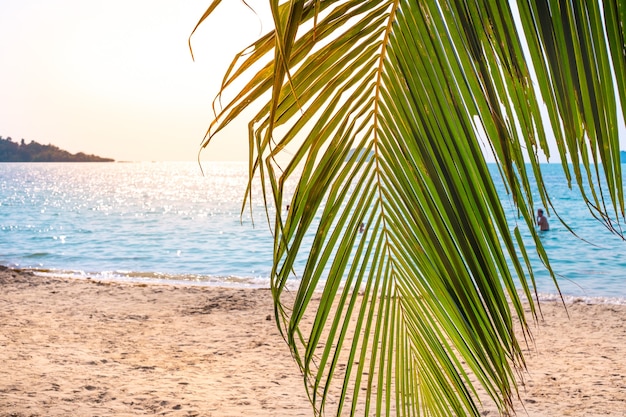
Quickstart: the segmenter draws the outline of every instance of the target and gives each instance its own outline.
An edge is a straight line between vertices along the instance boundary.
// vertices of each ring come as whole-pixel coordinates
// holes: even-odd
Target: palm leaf
[[[603,9],[584,1],[518,0],[519,26],[508,3],[484,1],[294,1],[270,2],[276,28],[237,56],[224,79],[221,93],[229,90],[236,80],[245,80],[209,127],[204,147],[226,125],[236,120],[252,103],[260,104],[250,123],[250,188],[256,172],[273,199],[275,244],[271,283],[279,327],[304,375],[315,414],[358,415],[479,415],[481,398],[476,387],[481,386],[503,414],[511,410],[516,392],[516,371],[524,368],[524,359],[513,328],[516,320],[530,337],[518,284],[534,315],[534,275],[521,229],[527,229],[540,258],[552,274],[547,254],[535,231],[533,214],[537,205],[552,206],[539,163],[540,154],[550,155],[549,132],[553,132],[564,172],[581,190],[592,214],[618,233],[624,210],[617,132],[625,117],[616,110],[617,90],[624,101],[625,61],[623,1],[603,1]],[[509,224],[484,157],[484,144],[492,152],[511,200],[520,212],[521,224]],[[538,93],[547,110],[550,122],[544,123]],[[297,270],[299,257],[307,258],[304,270]],[[287,194],[287,183],[296,182],[294,193]],[[285,218],[280,211],[287,203],[290,208]],[[213,12],[215,1],[198,24]]]

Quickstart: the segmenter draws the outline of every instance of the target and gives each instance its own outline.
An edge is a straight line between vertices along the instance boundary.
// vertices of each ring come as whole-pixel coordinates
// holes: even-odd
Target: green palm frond
[[[527,229],[540,258],[551,272],[549,259],[535,231],[533,214],[537,205],[551,206],[539,163],[540,154],[550,155],[549,132],[553,132],[564,171],[583,193],[591,212],[613,231],[619,231],[624,208],[617,132],[626,115],[617,113],[617,94],[625,102],[625,3],[617,0],[601,3],[581,1],[518,0],[519,24],[508,3],[488,1],[269,1],[277,28],[237,56],[224,79],[221,94],[243,79],[245,83],[218,112],[209,130],[204,146],[225,126],[237,119],[249,106],[258,105],[250,124],[250,185],[258,172],[262,188],[268,184],[276,211],[274,259],[271,282],[279,327],[304,375],[310,398],[317,414],[360,415],[479,415],[479,385],[503,414],[511,410],[516,389],[516,372],[525,365],[514,327],[516,320],[529,335],[518,285],[535,315],[534,277],[521,229]],[[484,156],[486,148],[492,152],[511,199],[520,212],[521,225],[508,222]],[[305,256],[306,268],[298,272],[295,261]],[[542,118],[542,105],[549,116],[549,131]],[[212,14],[216,0],[198,24]],[[298,289],[289,290],[296,274]],[[286,186],[290,181],[297,184],[292,193]],[[286,217],[279,209],[289,204]]]

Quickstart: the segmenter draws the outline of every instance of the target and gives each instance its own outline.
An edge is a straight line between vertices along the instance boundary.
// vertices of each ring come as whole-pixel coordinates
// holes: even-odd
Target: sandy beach
[[[268,290],[105,282],[92,280],[41,277],[0,267],[0,417],[63,416],[126,416],[149,415],[182,416],[312,416],[299,372],[278,332],[273,318],[271,297]],[[574,302],[565,309],[559,303],[543,302],[543,319],[532,328],[536,343],[525,352],[528,366],[516,411],[522,416],[626,416],[626,305],[596,305]],[[487,406],[482,415],[495,416],[497,412]]]

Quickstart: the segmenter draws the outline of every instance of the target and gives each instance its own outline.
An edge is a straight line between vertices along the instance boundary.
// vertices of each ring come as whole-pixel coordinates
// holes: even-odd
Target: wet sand
[[[300,374],[276,328],[269,290],[104,282],[92,280],[41,277],[2,268],[0,277],[0,417],[45,416],[126,416],[149,415],[182,416],[312,416]],[[516,407],[519,416],[626,416],[626,306],[571,303],[565,310],[560,303],[543,302],[543,319],[532,328],[536,343],[525,351],[528,368]],[[486,407],[482,415],[496,416],[495,409]]]

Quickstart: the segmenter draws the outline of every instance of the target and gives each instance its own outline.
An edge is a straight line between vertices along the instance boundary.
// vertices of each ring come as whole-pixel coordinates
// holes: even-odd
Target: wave
[[[48,277],[55,277],[81,279],[90,279],[104,281],[111,281],[131,283],[143,283],[173,285],[219,286],[249,288],[269,288],[269,278],[265,277],[243,277],[231,275],[210,275],[188,274],[177,274],[154,272],[122,271],[123,270],[93,272],[74,270],[31,268],[22,269],[31,272],[37,276]]]
[[[44,258],[52,255],[51,253],[47,252],[36,252],[34,253],[28,254],[24,256],[25,258],[30,259],[35,259]]]
[[[538,293],[537,297],[540,302],[552,302],[563,303],[567,305],[574,304],[598,304],[621,305],[626,305],[626,298],[613,297],[591,296],[562,295],[547,293]]]

